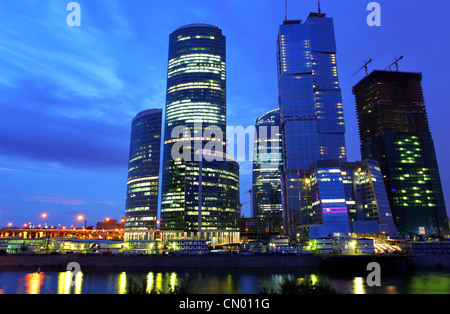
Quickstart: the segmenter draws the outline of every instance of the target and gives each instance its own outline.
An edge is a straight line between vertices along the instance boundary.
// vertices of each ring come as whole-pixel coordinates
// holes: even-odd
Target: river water
[[[408,275],[382,276],[380,287],[369,287],[366,283],[366,278],[360,277],[335,277],[322,274],[319,270],[309,268],[294,270],[290,269],[285,271],[278,269],[179,269],[151,269],[147,270],[113,269],[101,269],[95,268],[85,269],[75,274],[69,271],[64,271],[53,269],[26,269],[22,268],[6,269],[2,268],[0,272],[0,294],[125,294],[127,290],[127,282],[130,277],[138,284],[147,279],[148,284],[147,288],[168,292],[170,288],[188,279],[191,283],[191,292],[198,294],[259,294],[263,288],[277,290],[285,277],[294,279],[325,283],[333,287],[339,294],[450,294],[450,270],[439,271],[417,270]]]

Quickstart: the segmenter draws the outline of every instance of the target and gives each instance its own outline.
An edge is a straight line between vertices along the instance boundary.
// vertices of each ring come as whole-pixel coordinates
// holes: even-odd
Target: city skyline
[[[43,4],[1,4],[0,20],[6,32],[0,36],[0,65],[4,71],[0,78],[3,97],[0,140],[0,228],[12,223],[17,226],[29,221],[40,224],[42,213],[47,213],[46,222],[52,224],[78,225],[76,217],[82,213],[92,226],[108,217],[118,219],[124,215],[130,131],[129,127],[133,117],[143,109],[164,108],[168,36],[176,27],[199,22],[218,25],[228,38],[228,125],[250,127],[258,116],[277,107],[276,34],[284,18],[284,2],[276,3],[250,1],[243,6],[228,2],[212,5],[205,1],[179,2],[173,1],[169,4],[141,3],[135,4],[78,1],[82,8],[82,27],[67,27],[65,6],[43,1]],[[360,160],[355,108],[351,87],[364,76],[350,77],[369,58],[375,61],[369,68],[382,70],[398,56],[406,55],[400,64],[400,71],[423,72],[424,94],[437,153],[446,203],[450,197],[450,164],[445,139],[447,107],[443,106],[445,65],[435,61],[446,62],[444,54],[449,44],[430,35],[426,26],[436,24],[446,27],[450,22],[434,18],[430,8],[418,1],[400,1],[394,4],[380,1],[383,10],[382,27],[371,28],[366,23],[366,2],[352,1],[338,4],[323,0],[322,11],[334,19],[337,47],[337,60],[346,124],[346,141],[349,161]],[[317,2],[311,0],[303,6],[293,2],[289,4],[288,18],[305,20],[310,12],[317,12]],[[252,161],[241,162],[241,194],[251,188]],[[423,48],[413,41],[418,37],[424,42]],[[380,41],[385,44],[375,48],[374,41]],[[239,77],[248,72],[247,81]],[[248,205],[243,211],[248,217]]]

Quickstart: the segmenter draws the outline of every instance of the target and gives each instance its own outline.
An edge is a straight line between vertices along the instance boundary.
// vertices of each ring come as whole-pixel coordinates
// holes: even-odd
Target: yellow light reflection
[[[366,294],[365,283],[365,282],[364,278],[360,277],[355,277],[354,280],[354,294]]]
[[[233,278],[231,274],[229,274],[227,275],[226,284],[226,293],[228,294],[232,294],[233,288]]]
[[[127,292],[127,288],[126,290],[127,283],[126,272],[122,272],[119,276],[118,283],[118,294],[126,294]]]
[[[82,288],[83,274],[80,270],[80,272],[78,272],[75,278],[75,289],[74,293],[77,294],[81,294],[82,292]]]
[[[83,273],[81,271],[76,274],[74,279],[72,271],[65,271],[67,272],[63,272],[59,273],[58,280],[58,284],[57,293],[60,294],[71,294],[72,286],[74,287],[74,294],[81,294],[82,292]]]
[[[312,274],[310,276],[310,280],[313,286],[314,285],[318,282],[318,279],[316,275]]]
[[[72,272],[68,271],[66,272],[62,272],[59,274],[58,281],[58,294],[70,294],[70,290],[72,277]]]
[[[162,291],[162,273],[158,273],[156,276],[156,282],[155,287],[157,291]]]
[[[150,293],[152,292],[154,283],[154,274],[152,272],[149,272],[148,276],[147,274],[147,292]]]
[[[177,284],[177,275],[174,271],[172,274],[171,272],[170,279],[170,289],[173,290],[174,290]]]
[[[29,294],[40,294],[40,289],[43,283],[45,276],[43,273],[30,273],[32,274],[27,274],[25,278],[26,289],[26,293]]]

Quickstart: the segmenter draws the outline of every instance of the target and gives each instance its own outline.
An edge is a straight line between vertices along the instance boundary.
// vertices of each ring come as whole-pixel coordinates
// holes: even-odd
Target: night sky
[[[0,228],[10,223],[21,228],[25,222],[42,223],[41,213],[47,213],[46,223],[50,225],[80,226],[76,219],[77,215],[85,215],[89,226],[106,218],[121,219],[124,215],[131,119],[144,109],[164,108],[165,102],[169,34],[178,27],[193,23],[205,23],[219,26],[227,38],[227,123],[231,126],[251,126],[261,114],[278,107],[276,59],[276,41],[279,25],[284,21],[285,9],[283,0],[81,0],[81,27],[69,27],[66,22],[68,0],[0,1]],[[405,56],[399,65],[401,71],[423,72],[423,85],[431,129],[435,144],[447,207],[450,207],[450,149],[447,130],[450,114],[448,81],[450,40],[448,34],[450,27],[450,2],[446,0],[381,0],[381,27],[369,27],[366,22],[368,0],[322,0],[322,11],[334,19],[338,52],[337,56],[339,76],[343,97],[349,162],[360,159],[355,107],[351,88],[364,76],[363,72],[351,77],[367,60],[374,59],[369,70],[384,70],[396,57]],[[317,12],[317,0],[289,0],[288,18],[305,20],[310,12]],[[251,188],[251,161],[241,162],[241,202],[247,202],[250,194],[243,193]],[[250,203],[243,205],[243,214],[248,216]]]

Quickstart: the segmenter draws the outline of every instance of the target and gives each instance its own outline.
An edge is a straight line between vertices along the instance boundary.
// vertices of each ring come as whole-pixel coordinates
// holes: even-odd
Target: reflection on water
[[[397,294],[450,293],[450,269],[445,272],[435,272],[429,271],[417,272],[411,275],[382,277],[382,287],[368,287],[364,277],[357,277],[335,278],[321,274],[318,270],[309,269],[291,270],[282,273],[278,269],[254,270],[218,270],[212,269],[197,271],[188,269],[173,271],[156,270],[148,271],[124,271],[97,269],[86,269],[75,274],[69,271],[59,272],[54,270],[37,272],[18,269],[13,270],[0,270],[0,294],[126,294],[128,279],[132,279],[139,285],[143,280],[147,280],[147,292],[158,291],[167,293],[188,278],[193,284],[193,293],[200,294],[257,294],[264,289],[271,290],[279,290],[281,284],[285,278],[294,279],[300,282],[310,281],[314,284],[324,283],[332,286],[340,294],[368,294],[372,293],[385,294]]]
[[[41,289],[40,289],[44,281],[45,275],[42,273],[33,273],[29,274],[26,274],[25,278],[26,294],[40,294]]]
[[[354,287],[353,293],[356,294],[366,294],[365,285],[366,285],[365,280],[364,278],[360,277],[355,277],[353,281]]]
[[[73,289],[73,294],[81,294],[82,292],[83,274],[80,270],[75,276],[71,271],[65,271],[67,272],[63,272],[59,273],[58,280],[58,294],[71,294]]]
[[[411,278],[410,283],[411,288],[413,289],[415,293],[421,294],[434,293],[433,291],[446,291],[447,294],[450,294],[450,275],[446,273],[446,277],[444,277],[439,273],[432,273],[427,276],[415,277]]]

